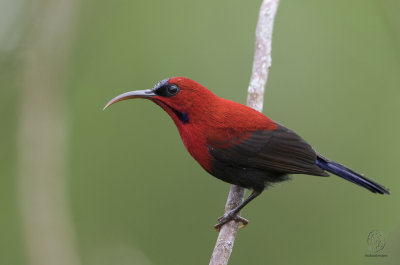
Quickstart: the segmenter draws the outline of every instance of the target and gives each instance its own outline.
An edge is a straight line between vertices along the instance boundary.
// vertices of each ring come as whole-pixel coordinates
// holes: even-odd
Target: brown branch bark
[[[264,87],[267,81],[269,70],[271,66],[271,50],[272,36],[274,21],[277,10],[279,4],[279,0],[263,0],[260,10],[256,30],[255,51],[252,72],[248,92],[247,105],[261,112],[263,108]],[[229,258],[231,254],[239,225],[236,221],[232,221],[221,227],[218,237],[209,265],[223,265],[228,264]],[[232,184],[225,207],[225,213],[226,213],[238,206],[243,200],[245,189]]]

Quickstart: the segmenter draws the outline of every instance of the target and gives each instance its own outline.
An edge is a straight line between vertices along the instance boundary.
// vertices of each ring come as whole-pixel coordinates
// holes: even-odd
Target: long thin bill
[[[119,95],[114,98],[107,103],[103,109],[104,110],[111,105],[120,101],[127,100],[127,99],[144,98],[150,98],[154,96],[155,96],[153,90],[149,89],[147,90],[140,90],[127,92]]]

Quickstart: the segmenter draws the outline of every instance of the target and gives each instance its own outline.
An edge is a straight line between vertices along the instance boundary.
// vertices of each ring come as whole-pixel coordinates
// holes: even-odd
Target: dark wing
[[[258,169],[268,171],[279,172],[287,174],[305,174],[321,176],[329,176],[316,163],[317,155],[312,147],[294,132],[279,124],[277,130],[269,130],[253,131],[250,135],[246,135],[246,139],[240,141],[236,138],[230,146],[215,148],[219,145],[209,144],[208,147],[212,158],[220,162],[233,167]],[[225,144],[228,140],[224,139]],[[213,142],[212,138],[209,143]]]

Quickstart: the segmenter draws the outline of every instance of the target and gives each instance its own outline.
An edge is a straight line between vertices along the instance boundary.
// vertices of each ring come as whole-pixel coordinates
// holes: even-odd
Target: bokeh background
[[[217,236],[212,226],[223,211],[229,185],[210,176],[188,155],[170,118],[158,107],[147,101],[128,101],[115,105],[103,112],[102,108],[107,101],[118,94],[130,90],[151,88],[157,81],[170,76],[187,76],[201,83],[222,97],[244,103],[252,64],[255,26],[261,1],[113,0],[0,0],[0,164],[0,264],[18,265],[29,264],[101,265],[108,264],[207,264]],[[266,91],[264,113],[299,133],[321,153],[364,173],[391,189],[391,196],[378,196],[336,177],[322,178],[300,175],[267,191],[244,210],[244,216],[250,220],[249,226],[239,232],[230,264],[399,264],[400,230],[400,171],[399,167],[400,151],[400,2],[395,0],[345,0],[331,1],[309,0],[282,0],[275,23],[272,55],[273,63]],[[387,257],[368,257],[367,235],[373,230],[378,230],[385,236],[386,246],[380,253]]]

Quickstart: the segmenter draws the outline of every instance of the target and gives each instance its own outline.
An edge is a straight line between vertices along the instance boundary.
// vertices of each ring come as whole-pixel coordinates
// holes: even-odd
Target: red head
[[[116,97],[107,103],[104,109],[117,102],[129,99],[140,98],[148,99],[154,102],[163,108],[172,118],[179,129],[182,129],[182,125],[194,125],[218,127],[241,127],[270,129],[275,128],[275,124],[265,116],[253,109],[235,102],[223,99],[218,97],[205,87],[194,81],[188,78],[182,77],[173,77],[162,80],[151,89],[127,92]]]
[[[204,113],[210,105],[217,97],[210,91],[193,80],[183,77],[172,77],[161,81],[151,89],[147,90],[132,91],[120,95],[108,102],[104,109],[113,104],[127,99],[142,98],[151,100],[163,108],[171,117],[179,127],[180,124],[184,124],[197,117]]]

